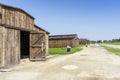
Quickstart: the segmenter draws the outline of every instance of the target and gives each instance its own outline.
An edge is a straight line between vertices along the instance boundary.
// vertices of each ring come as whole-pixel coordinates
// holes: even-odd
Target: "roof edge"
[[[71,39],[76,38],[74,37],[78,35],[76,34],[67,34],[65,35],[51,35],[50,34],[49,39]]]
[[[34,25],[34,26],[44,31],[48,34],[50,34],[50,33],[42,28],[35,24]]]
[[[61,35],[50,35],[50,37],[53,36],[77,36],[77,34],[65,34]]]
[[[29,16],[34,19],[36,19],[34,17],[22,9],[17,7],[12,6],[0,3],[0,6],[8,7],[11,8],[22,11]]]

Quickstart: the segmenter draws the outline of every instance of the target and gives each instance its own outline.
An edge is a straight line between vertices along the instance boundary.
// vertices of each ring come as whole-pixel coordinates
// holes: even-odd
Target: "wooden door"
[[[45,40],[45,34],[43,33],[31,33],[30,36],[30,60],[45,60],[45,51],[46,53],[45,48],[45,43],[46,45]]]

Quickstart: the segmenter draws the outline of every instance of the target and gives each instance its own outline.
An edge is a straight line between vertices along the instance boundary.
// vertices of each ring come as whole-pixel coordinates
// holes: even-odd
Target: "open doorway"
[[[21,55],[21,59],[25,58],[29,58],[30,54],[30,49],[29,48],[30,44],[30,40],[28,39],[30,39],[29,32],[24,31],[20,31],[20,45]]]

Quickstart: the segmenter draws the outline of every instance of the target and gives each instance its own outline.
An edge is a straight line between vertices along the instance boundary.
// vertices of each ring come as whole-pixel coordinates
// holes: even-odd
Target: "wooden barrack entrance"
[[[46,45],[45,40],[45,34],[43,33],[31,33],[30,36],[30,45],[31,43],[30,48],[30,60],[45,60],[45,50],[46,48],[45,43]]]

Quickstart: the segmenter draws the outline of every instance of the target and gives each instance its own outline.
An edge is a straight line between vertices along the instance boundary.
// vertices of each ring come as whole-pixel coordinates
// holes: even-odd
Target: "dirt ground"
[[[0,80],[120,80],[120,57],[113,54],[109,52],[108,52],[102,48],[98,45],[91,45],[91,46],[84,48],[85,49],[80,52],[76,52],[78,53],[68,55],[60,56],[48,57],[50,58],[46,60],[48,61],[44,61],[40,62],[41,61],[34,62],[30,62],[28,61],[24,63],[17,65],[11,69],[13,70],[9,72],[0,72]]]

